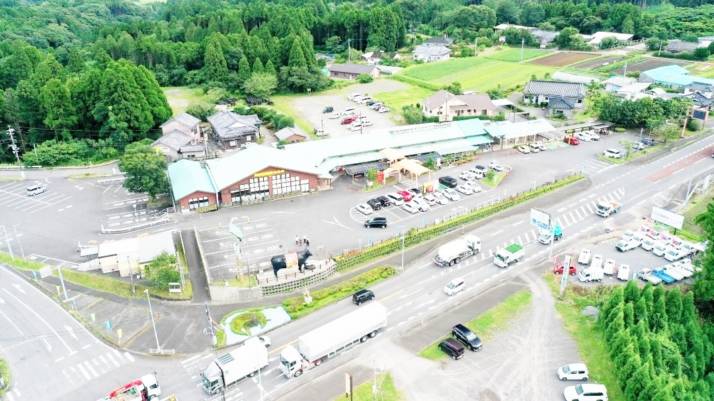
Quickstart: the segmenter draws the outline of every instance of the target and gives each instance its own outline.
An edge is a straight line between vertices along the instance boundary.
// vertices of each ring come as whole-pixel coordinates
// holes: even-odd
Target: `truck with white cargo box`
[[[475,236],[469,235],[462,238],[454,240],[445,244],[438,248],[437,253],[434,259],[435,264],[442,267],[447,266],[451,266],[463,260],[480,252],[481,248],[481,242],[479,238]]]
[[[246,377],[255,375],[261,369],[268,365],[268,352],[264,342],[257,338],[251,338],[242,343],[244,344],[231,352],[223,355],[215,359],[201,374],[203,388],[206,393],[211,395],[219,393],[223,389],[228,387]]]
[[[523,246],[517,243],[513,243],[503,248],[498,250],[494,256],[493,262],[497,267],[505,268],[514,263],[516,263],[521,260],[524,256],[524,251]]]
[[[328,359],[353,346],[377,335],[379,331],[385,328],[387,324],[387,310],[381,303],[374,302],[313,330],[303,335],[298,338],[296,347],[289,345],[283,349],[280,355],[280,367],[283,374],[288,378],[300,376],[304,371],[320,365]]]
[[[619,203],[601,200],[596,203],[596,209],[595,213],[601,217],[608,217],[613,214],[617,213],[620,209],[621,205]]]
[[[589,267],[582,270],[578,273],[578,277],[579,281],[584,282],[591,282],[595,281],[598,282],[602,280],[604,276],[604,271],[601,266],[597,268]]]

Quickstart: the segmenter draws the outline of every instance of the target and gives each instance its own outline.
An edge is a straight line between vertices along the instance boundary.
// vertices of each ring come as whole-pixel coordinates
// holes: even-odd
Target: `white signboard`
[[[540,210],[536,209],[531,209],[530,218],[530,224],[544,230],[548,229],[551,225],[551,219],[549,214]]]
[[[681,229],[683,225],[684,217],[683,215],[677,214],[661,208],[653,207],[651,214],[651,218],[655,221],[669,226],[677,229]]]

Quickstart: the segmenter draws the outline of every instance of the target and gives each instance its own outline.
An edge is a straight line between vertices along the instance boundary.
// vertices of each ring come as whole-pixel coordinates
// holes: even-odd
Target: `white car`
[[[616,263],[614,259],[608,258],[605,262],[603,266],[605,276],[606,275],[611,275],[615,274],[616,270]]]
[[[459,176],[460,179],[467,181],[475,180],[476,178],[476,174],[469,170],[462,172]]]
[[[378,110],[379,113],[386,113],[390,111],[391,110],[387,107],[380,107]]]
[[[619,241],[616,245],[616,249],[621,252],[626,252],[635,249],[640,246],[640,241],[636,238],[634,237],[630,239],[623,239]]]
[[[578,264],[586,265],[590,264],[591,258],[591,253],[589,249],[582,249],[580,253],[577,260]]]
[[[454,189],[450,188],[447,188],[443,190],[443,192],[444,196],[451,201],[457,201],[461,199],[461,197]]]
[[[586,132],[579,132],[575,134],[575,137],[582,141],[586,142],[590,142],[592,139],[590,135]]]
[[[534,142],[530,144],[530,146],[532,150],[536,149],[539,151],[545,151],[545,145],[541,142]]]
[[[505,167],[501,165],[494,161],[491,161],[489,164],[489,168],[495,171],[500,172],[505,170]]]
[[[423,196],[423,200],[427,202],[429,204],[427,205],[433,206],[437,204],[438,203],[436,198],[434,194],[432,193],[428,193]]]
[[[436,191],[435,193],[434,191],[434,199],[435,197],[437,203],[443,205],[445,205],[449,203],[449,201],[445,195],[441,192],[440,191]]]
[[[419,211],[419,207],[417,206],[412,202],[405,202],[401,207],[401,208],[409,213],[414,214],[418,213]]]
[[[34,196],[39,195],[45,192],[46,192],[47,187],[43,184],[39,183],[36,183],[26,187],[26,192],[27,196]]]
[[[393,205],[397,206],[401,206],[404,204],[404,200],[402,196],[396,193],[391,193],[386,195],[386,196]]]
[[[615,149],[605,149],[607,150],[603,151],[603,156],[610,158],[618,159],[623,157],[623,152],[619,150]]]
[[[608,401],[607,391],[605,386],[601,384],[584,383],[574,386],[566,387],[563,391],[563,395],[566,401]]]
[[[471,195],[474,193],[472,188],[471,187],[467,185],[461,184],[456,187],[456,191],[457,191],[462,194],[467,195]]]
[[[517,149],[518,151],[524,154],[528,154],[531,153],[531,149],[530,146],[526,145],[521,145],[517,147]]]
[[[626,264],[621,264],[617,272],[617,279],[621,281],[628,281],[630,277],[630,266]]]
[[[655,256],[662,257],[664,256],[667,248],[667,243],[664,241],[656,241],[652,249],[652,251]]]
[[[474,182],[469,182],[462,185],[464,185],[470,187],[473,192],[476,193],[482,192],[482,187]]]
[[[593,141],[599,141],[601,137],[600,136],[600,135],[595,132],[591,132],[593,131],[589,132],[588,133],[588,134]]]
[[[532,144],[528,145],[529,148],[531,153],[537,153],[541,151],[540,147],[534,143],[530,143]]]
[[[456,278],[447,283],[447,285],[443,288],[445,294],[449,296],[452,296],[464,290],[465,284],[465,283],[464,279],[460,278]]]
[[[585,364],[581,363],[571,363],[573,364],[564,365],[557,369],[557,373],[558,377],[561,381],[570,380],[579,380],[588,381],[588,370]]]
[[[474,167],[474,168],[469,169],[468,172],[472,175],[474,179],[478,180],[483,178],[485,173],[484,172],[483,170],[478,169]]]
[[[590,268],[595,269],[599,269],[603,267],[603,259],[602,255],[596,254],[592,256],[592,259],[590,264]]]
[[[411,202],[414,206],[418,208],[418,210],[422,212],[426,212],[430,210],[430,206],[428,204],[423,198],[419,197],[414,197]]]
[[[371,206],[370,207],[367,203],[363,203],[358,205],[357,204],[356,208],[358,211],[366,215],[371,215],[373,212],[373,210]]]

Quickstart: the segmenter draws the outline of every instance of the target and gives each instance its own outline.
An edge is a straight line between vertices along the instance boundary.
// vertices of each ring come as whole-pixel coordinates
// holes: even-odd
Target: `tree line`
[[[614,288],[602,306],[598,323],[602,329],[619,384],[624,391],[626,401],[700,401],[711,400],[714,395],[714,368],[712,364],[714,329],[710,323],[702,324],[695,305],[693,292],[682,293],[680,288],[665,289],[661,286],[654,288],[648,284],[641,290],[635,281],[630,281],[627,286]]]

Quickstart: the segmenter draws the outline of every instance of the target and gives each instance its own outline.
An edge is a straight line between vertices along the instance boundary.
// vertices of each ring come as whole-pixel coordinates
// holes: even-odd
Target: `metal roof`
[[[530,95],[559,96],[563,96],[579,98],[584,98],[586,94],[585,87],[582,83],[575,83],[559,81],[530,80],[527,84],[523,94]]]
[[[440,45],[423,45],[423,44],[415,47],[413,51],[414,54],[423,57],[443,56],[448,55],[452,52],[448,47]]]
[[[371,74],[376,67],[377,66],[372,65],[350,64],[333,64],[327,68],[331,72],[343,73],[352,74]]]
[[[714,79],[705,78],[689,74],[689,71],[678,65],[668,65],[644,71],[639,75],[648,77],[658,83],[681,86],[686,86],[697,83],[714,86]]]
[[[168,165],[168,175],[171,182],[172,190],[175,200],[181,199],[197,191],[211,193],[215,193],[216,189],[202,164],[203,163],[187,160],[182,160]]]
[[[208,117],[208,121],[212,126],[215,134],[224,139],[230,139],[239,137],[245,135],[253,135],[257,133],[260,120],[256,115],[241,115],[231,111],[223,111]]]

